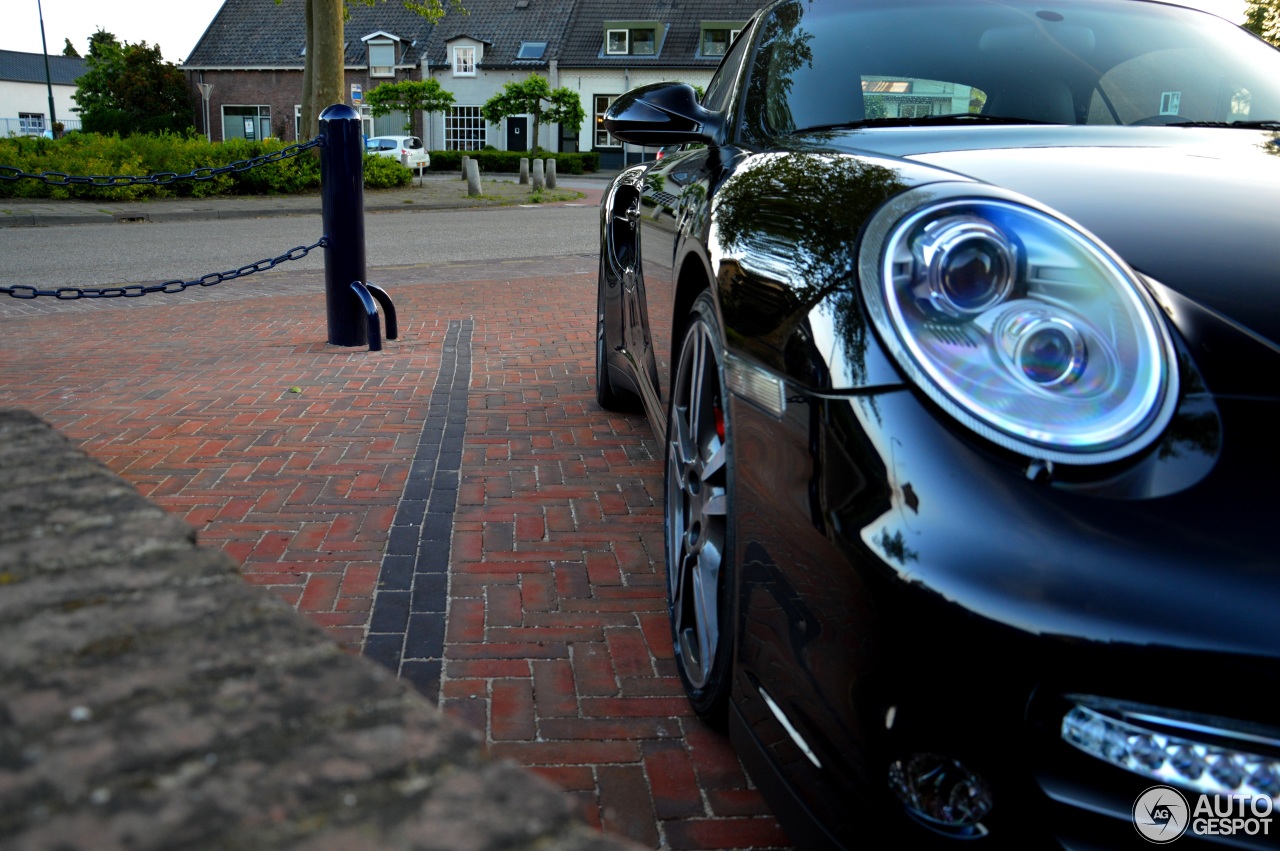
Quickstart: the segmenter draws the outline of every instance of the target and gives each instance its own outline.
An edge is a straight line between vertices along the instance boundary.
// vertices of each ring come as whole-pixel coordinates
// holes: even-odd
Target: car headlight
[[[1037,459],[1072,464],[1098,464],[1116,461],[1148,447],[1168,424],[1177,401],[1177,372],[1173,343],[1152,299],[1127,266],[1095,238],[1072,223],[1032,203],[994,189],[950,184],[917,188],[898,196],[871,219],[860,254],[861,286],[872,317],[884,341],[908,376],[945,411],[993,442]]]

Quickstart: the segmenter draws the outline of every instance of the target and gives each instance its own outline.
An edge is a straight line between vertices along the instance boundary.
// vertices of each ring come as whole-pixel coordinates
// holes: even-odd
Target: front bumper
[[[796,840],[806,847],[855,847],[878,835],[954,846],[949,838],[910,819],[887,782],[889,764],[915,753],[933,753],[957,760],[988,782],[995,806],[983,821],[985,848],[1145,848],[1133,821],[1133,803],[1155,780],[1110,764],[1064,741],[1061,724],[1079,695],[1089,695],[1275,731],[1272,696],[1280,686],[1280,639],[1273,614],[1280,606],[1280,586],[1251,484],[1277,473],[1274,455],[1259,455],[1276,402],[1219,401],[1226,440],[1190,486],[1153,498],[1095,483],[1030,481],[1015,463],[958,432],[910,390],[840,398],[816,396],[787,384],[781,416],[739,397],[729,402],[735,475],[733,535],[738,568],[738,623],[733,728],[738,749]],[[1181,846],[1278,847],[1280,818],[1268,835],[1182,836]]]

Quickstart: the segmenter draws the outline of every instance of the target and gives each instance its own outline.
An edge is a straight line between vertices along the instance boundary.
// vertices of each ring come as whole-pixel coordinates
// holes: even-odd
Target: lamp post
[[[211,143],[211,131],[209,121],[209,105],[210,97],[213,85],[202,82],[199,82],[199,87],[201,92],[203,103],[203,121],[206,132],[207,141]]]
[[[49,129],[52,136],[54,133],[55,125],[57,124],[53,93],[52,90],[51,79],[43,19],[41,1],[37,0],[38,12],[41,33],[44,62],[48,95],[48,102],[50,114],[50,122]]]

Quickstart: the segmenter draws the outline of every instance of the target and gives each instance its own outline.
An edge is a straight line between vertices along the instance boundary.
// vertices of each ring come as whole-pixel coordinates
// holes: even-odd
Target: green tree
[[[1246,0],[1245,20],[1242,26],[1280,48],[1280,0]]]
[[[481,108],[481,114],[490,124],[499,124],[504,117],[524,115],[533,115],[532,146],[534,152],[538,150],[539,126],[543,123],[561,124],[576,132],[580,129],[585,116],[578,94],[565,86],[552,90],[546,78],[532,73],[526,80],[505,83],[503,91],[490,98]]]
[[[419,110],[428,113],[441,112],[449,109],[455,102],[454,95],[444,89],[436,79],[410,80],[378,85],[366,94],[364,100],[371,108],[373,117],[381,117],[398,110],[405,114],[405,134],[412,134],[412,113]]]
[[[64,48],[61,54],[66,57],[80,58],[80,54],[72,43],[69,38],[64,38]]]
[[[163,60],[159,46],[150,46],[145,41],[134,44],[117,41],[113,35],[99,30],[91,39],[86,72],[77,82],[77,90],[73,95],[85,132],[114,133],[124,136],[140,133],[183,132],[191,125],[191,107],[183,74],[176,66]]]
[[[103,45],[111,44],[119,46],[119,42],[116,36],[108,31],[99,28],[88,38],[90,55],[95,49]]]
[[[345,102],[345,58],[344,27],[347,2],[360,2],[370,6],[375,5],[379,0],[305,0],[304,13],[304,28],[305,50],[301,112],[301,124],[304,137],[314,137],[318,131],[318,118],[321,111],[331,104]],[[444,0],[401,0],[404,7],[421,15],[429,22],[436,23],[445,13]],[[451,6],[460,12],[464,12],[461,0],[449,0]]]

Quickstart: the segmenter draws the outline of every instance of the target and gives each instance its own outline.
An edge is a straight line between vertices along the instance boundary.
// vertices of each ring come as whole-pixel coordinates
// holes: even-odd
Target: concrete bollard
[[[478,163],[476,160],[468,158],[466,164],[466,176],[469,196],[474,197],[481,195],[481,186]]]
[[[520,158],[519,183],[521,185],[527,185],[529,182],[529,158]]]
[[[533,159],[533,183],[532,187],[533,191],[540,191],[545,189],[544,162],[542,159]]]
[[[546,182],[547,189],[555,189],[557,185],[557,162],[555,158],[548,158],[546,161],[546,172],[545,176]]]
[[[463,155],[461,159],[460,180],[467,180],[468,164],[471,160],[470,156]]]

